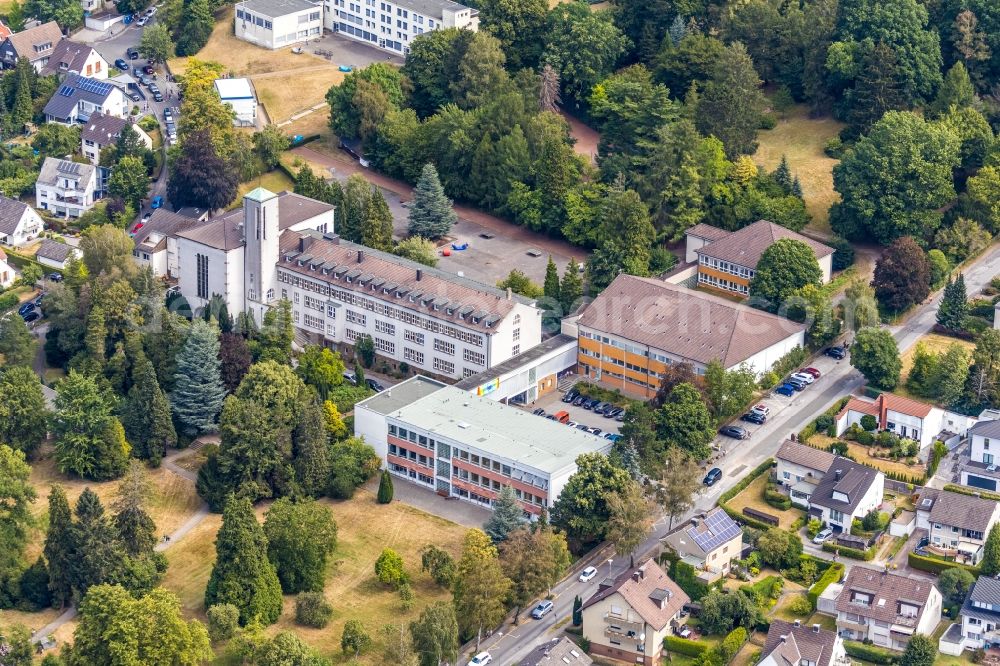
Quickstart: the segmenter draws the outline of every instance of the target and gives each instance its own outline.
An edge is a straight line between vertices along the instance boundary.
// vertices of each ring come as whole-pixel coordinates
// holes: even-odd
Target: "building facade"
[[[82,127],[81,132],[81,153],[95,165],[99,164],[101,151],[117,142],[119,135],[126,125],[130,125],[148,149],[152,149],[152,140],[141,127],[117,116],[94,113]]]
[[[423,33],[445,28],[457,28],[478,31],[478,11],[449,0],[394,0],[390,2],[383,0],[324,0],[326,13],[325,26],[329,30],[397,55],[405,57],[414,38]]]
[[[979,565],[983,557],[985,542],[990,530],[1000,519],[1000,503],[988,499],[925,487],[920,492],[920,497],[916,507],[916,527],[927,531],[928,539],[927,549],[939,556],[952,558],[961,563],[973,566]]]
[[[19,58],[25,58],[30,62],[36,71],[40,72],[47,64],[57,45],[63,38],[62,31],[54,20],[35,27],[9,34],[0,44],[0,63],[4,69],[14,68]]]
[[[811,518],[818,518],[823,524],[832,527],[836,532],[849,533],[854,519],[861,519],[867,514],[881,505],[884,492],[884,475],[881,471],[856,463],[849,459],[837,456],[831,464],[827,472],[816,486],[809,499],[809,514]]]
[[[36,208],[47,211],[51,215],[67,218],[77,218],[93,206],[97,198],[97,167],[90,164],[83,164],[46,156],[36,183]]]
[[[977,423],[968,430],[970,441],[969,457],[961,462],[960,473],[962,485],[973,487],[989,491],[997,491],[1000,487],[1000,473],[997,456],[1000,451],[1000,420],[988,420]]]
[[[717,507],[701,517],[694,518],[666,536],[660,541],[679,555],[682,560],[695,568],[697,577],[707,583],[711,583],[729,574],[732,559],[739,559],[741,555],[743,530],[723,509]]]
[[[960,613],[964,649],[993,648],[1000,647],[1000,582],[995,578],[987,576],[980,576],[969,592]]]
[[[131,107],[131,102],[120,88],[106,81],[70,74],[64,79],[46,105],[44,111],[47,122],[53,122],[70,125],[87,122],[93,115],[100,114],[122,118],[127,118]]]
[[[250,80],[246,78],[234,78],[230,79],[217,79],[214,84],[222,102],[232,108],[235,115],[234,122],[235,126],[250,127],[255,126],[257,121],[257,100]]]
[[[858,565],[851,568],[836,602],[838,634],[844,639],[871,642],[877,646],[899,651],[904,650],[911,637],[916,634],[931,635],[941,619],[942,595],[931,582],[921,578],[912,578],[883,571],[877,571]]]
[[[44,228],[43,220],[32,207],[18,200],[0,194],[0,244],[15,246],[21,246],[37,238]]]
[[[82,252],[77,248],[50,238],[43,238],[36,252],[35,259],[41,264],[56,269],[61,270],[65,269],[68,262],[74,258],[78,259],[82,257]]]
[[[236,37],[264,48],[275,49],[303,42],[319,37],[323,29],[322,5],[303,0],[245,0],[235,4],[234,28]]]
[[[97,50],[90,46],[64,38],[58,43],[41,71],[43,75],[57,75],[61,77],[71,74],[102,80],[107,80],[109,64]]]

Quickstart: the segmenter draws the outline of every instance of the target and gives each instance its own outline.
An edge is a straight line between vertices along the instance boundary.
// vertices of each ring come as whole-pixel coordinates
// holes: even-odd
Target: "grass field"
[[[758,132],[759,148],[753,157],[756,162],[770,170],[777,168],[783,154],[787,157],[792,172],[799,177],[807,209],[813,218],[808,228],[824,234],[830,234],[828,208],[840,197],[833,189],[832,168],[838,161],[825,155],[822,148],[830,138],[837,136],[844,124],[827,117],[815,119],[809,118],[807,108],[801,105],[788,112],[784,119],[780,119],[774,129]]]
[[[289,119],[292,115],[324,101],[327,92],[331,86],[338,85],[343,81],[345,74],[328,64],[318,69],[289,73],[290,77],[268,75],[260,77],[254,76],[252,80],[260,101],[265,107],[272,121],[279,122]],[[326,118],[329,110],[324,109],[311,114]]]
[[[259,186],[276,193],[286,190],[291,192],[294,188],[294,183],[282,170],[276,169],[275,170],[265,173],[259,177],[245,183],[241,183],[238,189],[238,196],[230,208],[235,208],[242,205],[242,196]]]
[[[763,498],[764,489],[769,477],[765,474],[756,479],[744,490],[727,503],[729,507],[741,512],[743,508],[748,507],[775,516],[779,518],[779,526],[784,529],[789,529],[793,522],[801,516],[802,512],[794,508],[787,511],[782,511],[773,507],[765,502]]]
[[[339,663],[382,664],[382,648],[377,629],[388,623],[409,624],[429,602],[450,598],[449,592],[436,586],[427,574],[420,571],[420,550],[431,541],[458,556],[465,528],[398,502],[385,505],[377,504],[372,493],[361,489],[351,501],[323,501],[330,506],[338,526],[338,544],[331,561],[325,595],[335,608],[333,620],[329,626],[320,630],[294,626],[294,597],[286,597],[284,614],[277,624],[269,628],[269,634],[290,628],[321,653]],[[163,585],[177,593],[187,614],[204,618],[203,593],[215,559],[214,540],[221,521],[220,516],[212,515],[180,542],[167,551],[170,566]],[[374,562],[385,547],[391,547],[400,554],[412,579],[415,602],[410,611],[402,611],[398,594],[378,583],[374,576]],[[339,642],[343,627],[348,619],[360,619],[375,641],[374,647],[357,662],[340,654]],[[257,513],[262,516],[264,508],[260,507]]]

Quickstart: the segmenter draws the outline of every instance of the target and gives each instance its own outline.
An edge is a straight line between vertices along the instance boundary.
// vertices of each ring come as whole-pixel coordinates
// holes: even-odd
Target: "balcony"
[[[862,617],[855,620],[850,619],[841,614],[837,619],[836,623],[839,628],[866,633],[868,629],[867,619]]]
[[[644,622],[640,621],[632,621],[620,616],[609,612],[604,615],[604,621],[608,624],[621,629],[614,629],[615,633],[626,635],[628,631],[634,631],[636,635],[641,634],[644,627]],[[605,631],[612,631],[611,626]]]

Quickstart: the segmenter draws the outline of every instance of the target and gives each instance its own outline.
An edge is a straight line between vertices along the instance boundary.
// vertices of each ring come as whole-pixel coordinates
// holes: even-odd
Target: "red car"
[[[811,375],[817,379],[821,377],[821,372],[815,368],[810,367],[804,368],[799,370],[800,373],[805,373]]]

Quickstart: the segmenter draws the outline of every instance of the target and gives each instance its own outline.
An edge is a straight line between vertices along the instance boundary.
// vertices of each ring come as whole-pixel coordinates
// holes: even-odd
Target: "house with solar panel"
[[[51,157],[47,157],[43,163],[36,184],[36,208],[47,212],[52,215],[65,218],[76,218],[92,208],[97,198],[97,167],[90,164],[84,164]]]
[[[70,125],[87,122],[91,116],[98,113],[121,118],[127,117],[131,102],[122,90],[109,82],[70,73],[60,85],[44,108],[46,121]]]
[[[662,544],[677,553],[683,561],[694,567],[699,578],[708,584],[730,573],[732,559],[740,559],[743,530],[723,509],[717,507],[701,517],[694,518],[670,533],[662,539]]]

